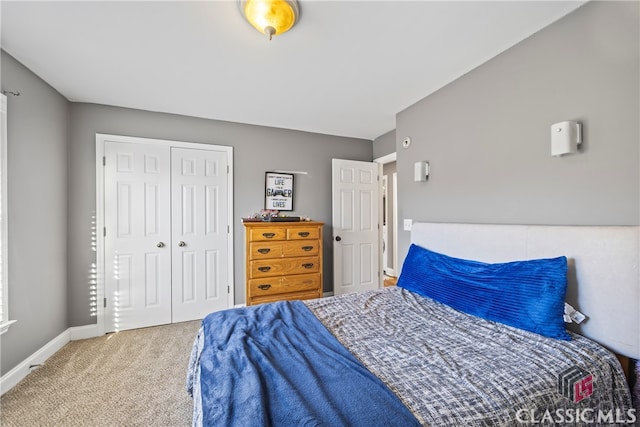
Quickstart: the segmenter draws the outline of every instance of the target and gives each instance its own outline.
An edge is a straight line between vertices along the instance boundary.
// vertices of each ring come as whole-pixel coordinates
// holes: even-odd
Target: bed
[[[575,235],[568,237],[557,229],[545,241],[552,244],[543,249],[535,243],[537,230],[526,229],[521,235],[509,226],[505,229],[470,228],[439,224],[416,224],[397,287],[308,301],[285,301],[212,313],[204,319],[193,346],[187,377],[187,388],[194,401],[193,425],[235,425],[368,426],[375,425],[476,426],[549,425],[564,423],[579,425],[635,423],[630,391],[617,358],[601,342],[564,328],[561,318],[566,294],[577,308],[598,307],[585,298],[594,290],[601,303],[611,303],[610,289],[605,299],[590,280],[598,274],[591,272],[581,277],[582,250],[567,254],[564,249],[575,244]],[[626,301],[618,311],[626,314],[626,305],[633,305],[622,333],[606,335],[604,344],[612,342],[628,356],[637,358],[637,298],[637,271],[628,273],[628,262],[618,269],[619,256],[604,267],[617,280],[619,274],[630,275],[632,283],[618,284]],[[592,323],[586,334],[598,336],[604,327],[592,311],[582,327]],[[544,299],[526,295],[543,274]],[[628,245],[628,239],[608,239],[607,253],[615,253],[618,244]],[[631,231],[631,247],[637,252],[637,228]],[[514,248],[520,237],[525,240],[523,252]]]

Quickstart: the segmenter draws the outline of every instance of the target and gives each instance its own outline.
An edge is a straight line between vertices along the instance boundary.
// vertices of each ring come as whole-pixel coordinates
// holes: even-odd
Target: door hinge
[[[231,173],[230,172],[230,167],[228,164],[226,168],[227,168],[227,174]]]
[[[103,237],[106,237],[107,233],[106,232],[106,227],[103,227]]]
[[[107,300],[106,296],[103,300],[103,307],[106,308],[107,306]]]
[[[103,156],[103,160],[102,158],[103,162],[103,166],[106,166],[106,156]]]
[[[228,284],[227,289],[228,292],[226,293],[230,294],[230,287]]]

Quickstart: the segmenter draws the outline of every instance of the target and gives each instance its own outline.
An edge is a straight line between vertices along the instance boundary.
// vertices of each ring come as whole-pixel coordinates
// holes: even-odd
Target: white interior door
[[[116,142],[105,142],[105,184],[104,188],[105,224],[104,244],[105,250],[105,331],[108,332],[171,323],[171,310],[170,183],[170,162],[169,151],[164,147]]]
[[[209,313],[228,307],[228,239],[227,178],[227,156],[225,152],[177,148],[171,148],[172,176],[172,271],[173,294],[172,299],[173,322],[201,319]]]
[[[380,253],[379,249],[380,233],[379,221],[380,213],[379,197],[380,191],[380,164],[374,163],[337,159],[332,159],[332,206],[334,269],[334,295],[377,289],[380,283]]]

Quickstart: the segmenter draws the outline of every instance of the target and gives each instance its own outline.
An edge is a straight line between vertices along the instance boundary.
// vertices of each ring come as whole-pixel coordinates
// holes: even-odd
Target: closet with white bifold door
[[[102,260],[104,299],[102,318],[105,332],[110,332],[199,319],[214,311],[228,308],[232,302],[232,239],[230,219],[232,202],[230,165],[231,161],[231,147],[98,134],[97,148],[102,151],[103,187],[102,220],[104,227],[102,239]]]

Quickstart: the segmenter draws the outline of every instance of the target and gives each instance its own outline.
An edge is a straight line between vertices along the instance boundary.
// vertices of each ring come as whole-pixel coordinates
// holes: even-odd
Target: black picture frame
[[[265,172],[265,209],[269,210],[288,211],[293,211],[294,186],[294,174],[274,172]]]

